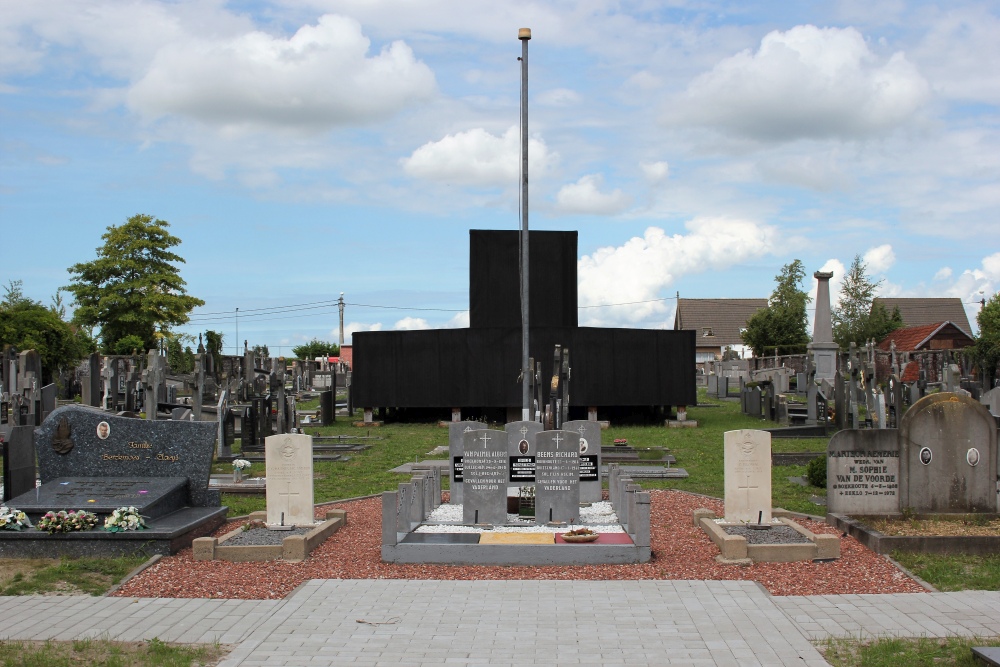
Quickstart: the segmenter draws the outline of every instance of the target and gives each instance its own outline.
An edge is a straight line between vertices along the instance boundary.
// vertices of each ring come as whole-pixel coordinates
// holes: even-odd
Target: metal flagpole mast
[[[531,29],[522,27],[517,33],[522,45],[521,66],[521,210],[522,219],[521,240],[521,308],[522,330],[522,420],[527,422],[530,418],[531,408],[529,356],[529,266],[528,187],[528,42],[531,38]]]

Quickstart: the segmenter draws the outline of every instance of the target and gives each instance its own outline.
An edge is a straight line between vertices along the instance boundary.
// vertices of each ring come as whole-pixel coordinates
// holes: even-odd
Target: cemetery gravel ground
[[[160,560],[113,593],[122,597],[158,597],[266,599],[282,598],[308,579],[352,579],[525,580],[529,579],[576,580],[752,580],[760,582],[772,595],[801,595],[924,592],[923,588],[883,558],[864,548],[854,538],[841,537],[841,559],[828,563],[759,563],[748,566],[719,565],[715,560],[718,549],[692,521],[692,510],[703,506],[722,514],[722,501],[677,491],[662,490],[651,492],[653,558],[649,563],[628,565],[546,566],[542,567],[417,565],[382,563],[380,556],[381,528],[381,498],[370,498],[333,505],[348,512],[348,524],[316,549],[304,562],[232,563],[221,561],[194,561],[190,548]],[[806,520],[801,523],[816,533],[837,534],[836,530],[822,523]],[[217,531],[217,536],[235,528],[241,522],[231,522]]]

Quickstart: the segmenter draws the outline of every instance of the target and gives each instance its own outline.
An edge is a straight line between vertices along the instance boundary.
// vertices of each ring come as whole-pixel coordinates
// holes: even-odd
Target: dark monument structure
[[[381,419],[450,418],[458,408],[463,418],[479,417],[501,422],[521,418],[521,336],[519,258],[519,231],[470,230],[470,328],[412,331],[358,332],[353,335],[354,367],[352,405],[377,410]],[[530,231],[529,286],[530,356],[540,364],[543,383],[553,376],[553,351],[557,343],[572,351],[572,372],[569,419],[586,419],[590,408],[596,408],[600,419],[661,421],[669,416],[671,406],[695,405],[695,331],[579,327],[577,312],[577,232]]]

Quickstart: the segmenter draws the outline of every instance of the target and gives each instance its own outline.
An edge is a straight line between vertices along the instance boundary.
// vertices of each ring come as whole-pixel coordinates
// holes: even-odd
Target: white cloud
[[[457,314],[446,323],[443,326],[443,328],[468,328],[470,324],[469,313],[467,310]]]
[[[436,86],[433,73],[426,65],[416,60],[410,47],[398,40],[369,57],[370,40],[362,34],[361,27],[354,19],[329,14],[320,17],[316,25],[305,25],[288,39],[254,31],[223,39],[194,38],[178,39],[160,48],[145,74],[128,92],[128,106],[149,120],[174,114],[239,133],[251,128],[268,127],[320,130],[334,126],[364,123],[391,115],[413,102],[431,96]]]
[[[668,179],[669,175],[669,164],[665,161],[659,161],[650,163],[642,163],[640,166],[647,181],[652,184],[658,184]]]
[[[591,255],[585,255],[578,262],[578,297],[581,306],[629,303],[625,305],[605,308],[586,308],[581,314],[585,324],[596,325],[611,322],[638,322],[654,315],[663,315],[672,307],[658,300],[662,292],[682,276],[720,267],[730,268],[746,260],[773,253],[778,237],[774,227],[736,218],[712,217],[698,217],[685,224],[689,234],[667,235],[662,228],[648,227],[642,237],[634,237],[621,246],[600,248]]]
[[[618,188],[609,193],[599,191],[603,183],[603,176],[599,174],[584,175],[575,183],[564,185],[556,195],[556,210],[561,213],[568,214],[601,215],[613,215],[624,211],[631,205],[631,198]]]
[[[545,106],[558,107],[563,107],[572,106],[580,103],[583,99],[581,95],[575,91],[565,88],[557,88],[540,93],[535,100],[538,104]]]
[[[884,274],[895,262],[896,258],[891,245],[884,244],[879,246],[871,248],[864,253],[863,260],[869,276],[876,274]]]
[[[952,269],[949,267],[943,267],[938,270],[934,276],[933,281],[942,281],[947,279],[951,277],[953,273]]]
[[[669,121],[713,127],[738,136],[764,141],[787,141],[802,138],[858,138],[889,131],[908,120],[929,96],[929,86],[921,74],[902,52],[897,52],[884,61],[871,51],[860,33],[854,28],[821,28],[802,24],[785,32],[773,31],[765,36],[756,52],[745,50],[720,62],[711,70],[694,79],[677,102],[678,110]]]
[[[405,317],[405,318],[398,320],[393,327],[394,330],[425,330],[431,328],[427,320],[421,318]]]
[[[492,135],[482,127],[447,135],[439,141],[427,143],[415,150],[411,156],[400,160],[404,169],[410,176],[427,180],[465,185],[484,186],[517,186],[520,169],[520,142],[519,127],[513,126],[501,136]],[[544,141],[538,137],[530,137],[528,146],[530,174],[541,175],[557,160],[557,155],[549,151]]]

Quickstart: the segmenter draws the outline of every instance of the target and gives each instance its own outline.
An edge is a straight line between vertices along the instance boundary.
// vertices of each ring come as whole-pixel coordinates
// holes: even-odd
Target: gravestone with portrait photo
[[[568,431],[579,434],[580,486],[580,502],[598,502],[602,500],[601,473],[601,431],[599,422],[587,420],[572,420],[564,423],[562,429]]]
[[[900,508],[909,508],[918,513],[951,513],[998,512],[997,480],[998,466],[996,421],[986,407],[970,397],[956,393],[942,392],[926,396],[915,403],[902,417],[899,430]]]
[[[509,472],[509,482],[513,485],[533,485],[535,481],[535,436],[544,429],[540,423],[532,421],[516,421],[505,424],[505,431],[508,436]]]
[[[216,428],[211,422],[171,421],[149,421],[113,415],[87,406],[73,405],[56,408],[35,432],[35,450],[41,487],[8,500],[8,505],[26,512],[34,521],[47,511],[88,510],[100,516],[122,506],[135,506],[147,519],[149,530],[124,533],[106,533],[100,530],[68,534],[56,545],[45,532],[35,531],[0,544],[0,549],[5,555],[30,556],[43,554],[86,555],[114,555],[142,549],[149,553],[173,553],[224,522],[227,509],[221,506],[219,493],[208,488]]]

